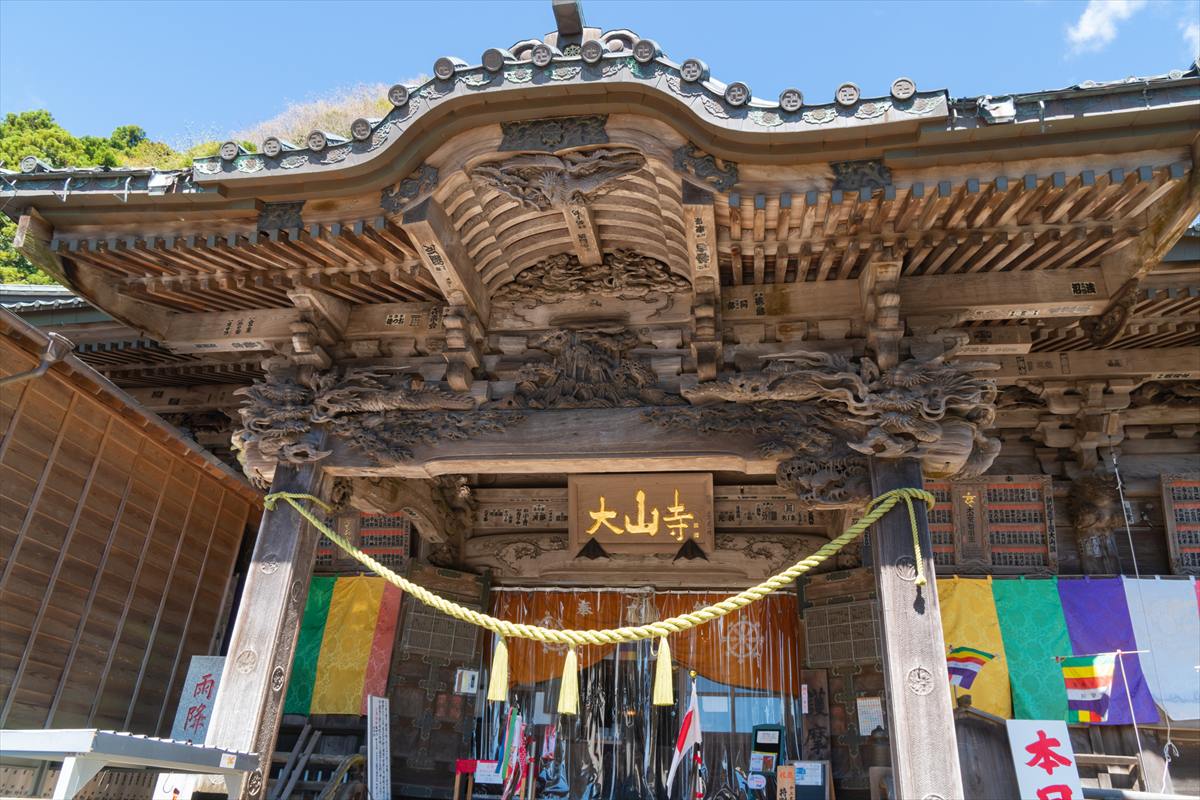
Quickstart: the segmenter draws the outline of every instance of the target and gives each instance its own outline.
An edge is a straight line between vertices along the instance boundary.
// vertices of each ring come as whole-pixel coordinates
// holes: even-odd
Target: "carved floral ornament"
[[[318,427],[383,463],[409,460],[416,445],[498,434],[523,420],[523,409],[644,407],[647,422],[704,436],[752,437],[765,457],[781,457],[776,481],[809,508],[836,508],[860,504],[870,497],[868,458],[918,458],[929,477],[974,477],[986,471],[999,452],[1000,442],[984,433],[994,422],[997,391],[993,382],[974,375],[988,364],[948,364],[941,360],[908,360],[883,371],[869,357],[854,361],[826,353],[798,352],[775,357],[760,371],[743,373],[673,391],[662,387],[650,366],[634,354],[641,342],[630,330],[556,330],[543,335],[530,344],[545,356],[520,368],[512,395],[478,408],[473,397],[426,384],[417,376],[359,369],[321,373],[308,369],[269,372],[267,379],[237,392],[248,399],[241,411],[244,428],[234,436],[248,474],[272,462],[297,463],[319,460],[330,454],[314,446]]]

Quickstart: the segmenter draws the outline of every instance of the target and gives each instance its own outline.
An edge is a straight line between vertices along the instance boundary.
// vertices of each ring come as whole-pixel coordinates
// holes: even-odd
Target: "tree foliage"
[[[35,110],[8,114],[0,122],[0,165],[9,170],[16,170],[22,158],[33,155],[52,167],[90,167],[147,166],[165,169],[185,167],[191,160],[163,143],[150,140],[143,128],[135,125],[123,125],[116,128],[109,137],[86,136],[76,137],[59,125],[47,110]],[[0,282],[48,284],[55,282],[13,249],[12,243],[16,228],[15,223],[0,214]]]

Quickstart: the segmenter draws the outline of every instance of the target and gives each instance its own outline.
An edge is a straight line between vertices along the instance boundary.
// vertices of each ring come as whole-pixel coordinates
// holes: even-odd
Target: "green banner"
[[[1065,720],[1067,711],[1066,693],[1061,669],[1054,657],[1072,653],[1056,579],[1000,579],[992,581],[992,589],[1001,630],[1011,681],[1014,719]]]

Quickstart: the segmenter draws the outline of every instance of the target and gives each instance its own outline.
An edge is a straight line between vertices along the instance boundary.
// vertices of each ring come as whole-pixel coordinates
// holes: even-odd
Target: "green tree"
[[[123,125],[116,128],[109,137],[86,136],[76,137],[60,126],[46,109],[7,114],[0,123],[0,165],[12,170],[17,169],[22,158],[31,154],[53,167],[136,166],[170,169],[186,167],[191,161],[163,143],[150,140],[143,128],[135,125]],[[39,270],[12,247],[15,224],[0,213],[0,282],[46,284],[55,282]]]
[[[114,130],[109,140],[113,148],[124,153],[128,153],[147,139],[146,131],[139,126],[129,125],[123,125]]]
[[[35,284],[43,285],[56,283],[53,279],[34,266],[22,255],[13,248],[13,241],[16,231],[16,223],[0,214],[0,283]]]

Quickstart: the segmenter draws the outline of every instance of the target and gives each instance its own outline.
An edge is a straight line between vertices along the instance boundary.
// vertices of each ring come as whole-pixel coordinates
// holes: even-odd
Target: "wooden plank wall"
[[[192,654],[209,654],[242,536],[256,508],[253,496],[141,417],[66,369],[56,368],[45,375],[0,388],[0,609],[0,728],[95,727],[168,735],[180,685]],[[0,337],[0,375],[34,368],[38,356],[18,337]]]

